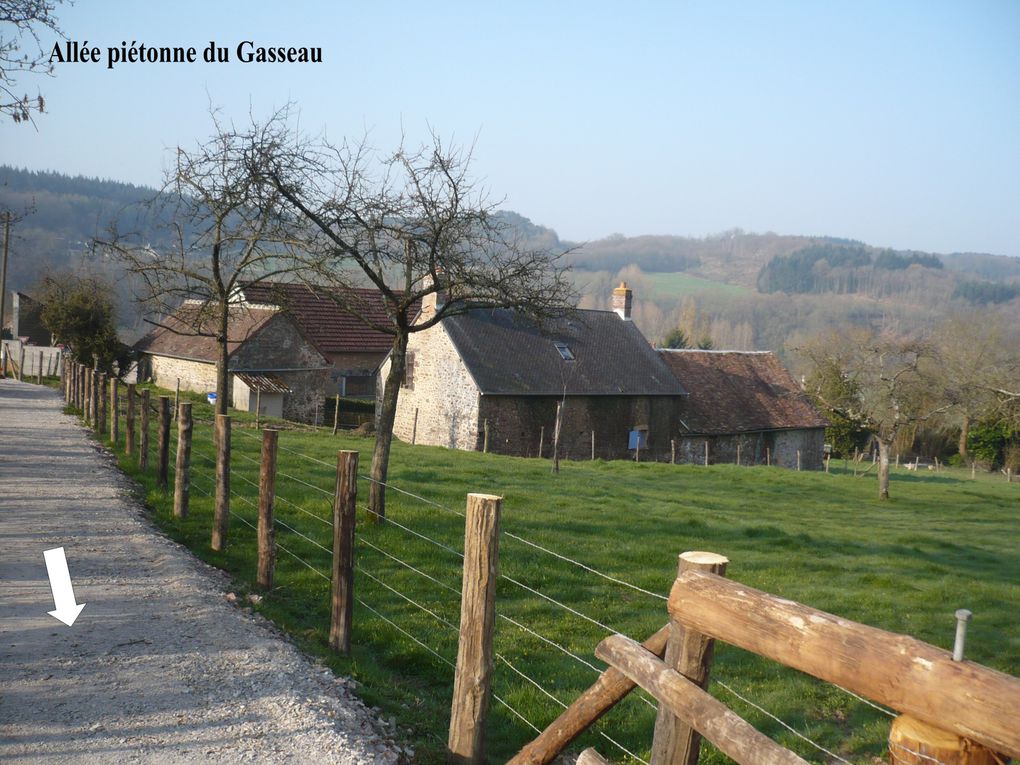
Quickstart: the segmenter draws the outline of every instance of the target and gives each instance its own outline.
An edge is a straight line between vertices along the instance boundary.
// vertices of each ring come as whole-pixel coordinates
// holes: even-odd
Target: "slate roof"
[[[133,347],[137,350],[146,353],[215,363],[218,356],[217,344],[214,336],[214,325],[211,317],[205,318],[197,328],[205,335],[195,335],[199,304],[184,303],[170,316],[140,339]],[[278,312],[272,309],[239,307],[232,308],[228,323],[228,354],[232,354],[241,344],[254,335]]]
[[[249,303],[278,306],[290,315],[308,339],[323,353],[356,352],[373,352],[386,353],[392,346],[392,337],[368,326],[354,314],[359,314],[378,324],[387,325],[389,320],[382,294],[377,289],[354,289],[338,292],[322,287],[283,282],[262,282],[242,288],[245,298]],[[412,319],[420,308],[416,304],[410,312]]]
[[[634,324],[609,311],[579,310],[545,321],[541,327],[513,310],[485,308],[447,317],[442,323],[483,395],[563,395],[565,385],[567,395],[625,395],[680,396],[686,392]],[[564,343],[574,357],[573,361],[564,360],[555,342]]]
[[[823,428],[828,424],[811,403],[793,378],[771,352],[756,352],[681,350],[659,350],[660,356],[690,393],[682,419],[689,432],[704,435],[716,435],[773,430]]]

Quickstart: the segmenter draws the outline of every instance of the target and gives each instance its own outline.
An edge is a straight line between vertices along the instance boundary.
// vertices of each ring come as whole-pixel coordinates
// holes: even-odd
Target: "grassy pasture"
[[[975,612],[968,639],[967,657],[1015,675],[1020,674],[1020,485],[990,479],[971,481],[968,473],[917,474],[894,470],[891,502],[878,502],[874,475],[854,479],[835,461],[832,475],[759,467],[704,467],[622,462],[569,462],[553,477],[547,460],[509,458],[395,443],[389,482],[429,501],[389,491],[388,515],[399,524],[372,525],[359,514],[357,557],[354,651],[350,660],[330,656],[327,650],[329,554],[313,544],[331,545],[330,513],[336,449],[359,449],[365,474],[373,441],[291,428],[280,434],[276,515],[293,530],[277,528],[277,542],[304,561],[279,551],[275,589],[255,607],[289,632],[304,649],[362,683],[358,693],[405,729],[421,763],[442,762],[452,683],[459,613],[458,588],[461,562],[455,553],[413,535],[407,528],[456,551],[462,549],[465,494],[476,490],[505,496],[497,612],[540,634],[541,638],[504,619],[497,621],[495,694],[539,729],[556,717],[561,707],[513,669],[528,675],[564,704],[593,682],[597,672],[544,641],[543,637],[599,668],[592,649],[608,632],[515,584],[526,585],[619,632],[642,640],[667,621],[664,600],[608,581],[509,536],[516,535],[654,593],[666,595],[674,577],[677,553],[697,548],[728,555],[731,579],[878,627],[906,633],[950,649],[959,606]],[[854,764],[882,756],[890,719],[840,690],[727,646],[717,646],[712,692],[739,714],[813,763],[829,759],[734,692]],[[209,406],[196,402],[191,515],[182,522],[171,518],[172,497],[155,490],[153,470],[141,476],[134,459],[121,457],[122,468],[140,482],[157,523],[201,558],[234,574],[238,593],[248,593],[255,575],[255,531],[232,517],[227,552],[210,552],[213,476]],[[646,759],[655,711],[634,694],[575,747],[593,745],[617,762],[631,761],[599,732]],[[259,438],[249,414],[233,418],[232,512],[254,524]],[[492,761],[503,761],[534,735],[534,731],[499,702],[494,704],[489,736]],[[708,751],[703,762],[725,762],[717,752]]]

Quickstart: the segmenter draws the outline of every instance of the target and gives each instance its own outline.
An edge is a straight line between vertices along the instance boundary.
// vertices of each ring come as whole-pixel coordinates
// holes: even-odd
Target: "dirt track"
[[[349,692],[348,683],[306,659],[266,621],[227,601],[227,576],[203,564],[155,530],[130,494],[130,485],[72,418],[61,414],[62,400],[53,390],[0,380],[0,761],[20,763],[146,762],[151,763],[230,763],[241,762],[396,763],[402,754],[377,719]],[[46,613],[54,608],[42,551],[63,546],[78,602],[87,604],[74,626],[67,627]]]

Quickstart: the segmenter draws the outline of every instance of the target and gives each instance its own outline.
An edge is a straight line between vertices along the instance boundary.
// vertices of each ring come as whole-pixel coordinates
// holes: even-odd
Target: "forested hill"
[[[616,236],[579,244],[561,240],[554,229],[537,225],[515,212],[503,212],[504,218],[518,229],[530,246],[570,250],[568,257],[585,307],[608,308],[611,289],[622,278],[635,288],[635,321],[653,342],[679,326],[694,340],[710,339],[717,347],[783,349],[797,338],[839,324],[893,325],[905,329],[931,325],[948,313],[972,310],[994,311],[1020,322],[1020,258],[976,253],[937,254],[872,247],[862,242],[831,237],[748,233],[738,229],[700,238],[658,235]],[[117,275],[117,265],[94,256],[88,242],[107,231],[111,221],[158,247],[158,232],[141,230],[139,214],[143,203],[154,198],[156,190],[107,180],[21,170],[0,165],[0,210],[11,210],[16,216],[31,211],[14,226],[7,288],[29,290],[46,268],[82,268]],[[126,295],[120,296],[126,320],[132,312]]]

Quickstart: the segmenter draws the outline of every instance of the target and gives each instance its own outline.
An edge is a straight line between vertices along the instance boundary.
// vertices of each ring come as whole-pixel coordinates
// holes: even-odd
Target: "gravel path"
[[[0,380],[0,762],[69,764],[105,762],[188,763],[396,763],[412,755],[391,740],[394,732],[350,693],[352,684],[306,658],[268,622],[229,601],[229,579],[159,533],[131,497],[129,483],[72,418],[62,414],[59,394],[42,387]],[[87,604],[75,624],[68,628],[46,613],[54,608],[42,551],[63,546],[78,602]]]

